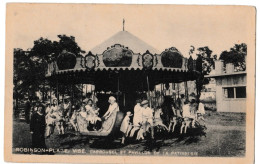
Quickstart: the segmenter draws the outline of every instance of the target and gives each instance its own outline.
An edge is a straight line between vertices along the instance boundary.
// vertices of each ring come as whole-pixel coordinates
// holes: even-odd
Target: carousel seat
[[[102,130],[98,131],[91,131],[87,130],[88,125],[88,121],[81,116],[79,114],[77,117],[77,121],[79,128],[80,133],[84,135],[93,136],[98,136],[102,137],[103,136],[107,136],[113,133],[117,130],[119,130],[123,117],[123,113],[119,111],[120,112],[116,112],[116,111],[112,113],[109,118],[102,123]]]

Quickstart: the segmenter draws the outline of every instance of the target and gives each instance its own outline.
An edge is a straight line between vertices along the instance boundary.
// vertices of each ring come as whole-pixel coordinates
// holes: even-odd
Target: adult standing
[[[30,131],[32,135],[32,147],[35,148],[44,148],[46,147],[45,142],[45,129],[46,125],[44,113],[44,109],[42,105],[39,105],[37,112],[32,115],[30,126]]]

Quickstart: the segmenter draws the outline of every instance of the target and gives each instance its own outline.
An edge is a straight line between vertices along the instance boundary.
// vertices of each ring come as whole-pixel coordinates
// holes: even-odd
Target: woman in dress
[[[43,115],[44,110],[42,105],[38,105],[40,106],[38,107],[36,113],[33,114],[31,118],[30,127],[30,131],[32,135],[32,147],[35,148],[46,148],[45,141],[45,128],[46,124],[45,119],[44,113]]]
[[[106,113],[103,115],[102,120],[107,120],[111,115],[114,111],[119,111],[119,107],[116,101],[116,98],[112,96],[110,96],[108,101],[110,104],[108,109]]]

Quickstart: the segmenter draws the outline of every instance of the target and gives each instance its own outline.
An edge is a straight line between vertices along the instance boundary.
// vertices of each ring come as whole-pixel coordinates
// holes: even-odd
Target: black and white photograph
[[[254,50],[254,42],[255,8],[246,6],[208,6],[142,5],[54,4],[7,4],[7,35],[12,46],[10,53],[11,58],[10,73],[11,78],[10,85],[12,90],[10,103],[12,107],[7,111],[12,124],[10,124],[11,142],[10,148],[13,155],[39,155],[44,157],[65,155],[70,156],[80,155],[85,156],[117,156],[198,157],[234,157],[245,158],[248,150],[247,139],[248,134],[247,125],[253,125],[252,121],[248,123],[247,117],[249,112],[254,113],[254,86],[247,84],[253,84],[254,61],[248,59],[255,57]]]

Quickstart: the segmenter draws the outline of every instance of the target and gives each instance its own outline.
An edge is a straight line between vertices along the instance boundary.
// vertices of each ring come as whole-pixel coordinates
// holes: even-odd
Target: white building
[[[234,65],[232,64],[227,64],[226,67],[226,72],[224,72],[223,62],[219,60],[215,62],[215,71],[211,74],[204,77],[213,78],[217,79],[216,80],[216,103],[217,111],[220,112],[246,112],[246,71],[234,72]]]

